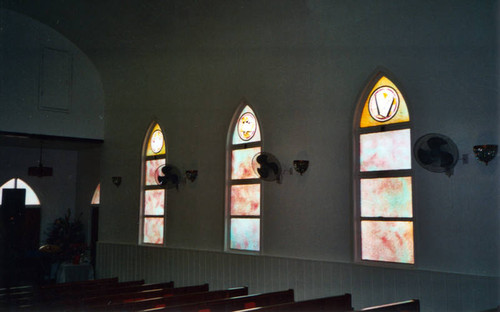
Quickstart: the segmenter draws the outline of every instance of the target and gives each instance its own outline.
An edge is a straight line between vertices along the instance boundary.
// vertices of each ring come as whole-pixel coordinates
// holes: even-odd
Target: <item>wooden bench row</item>
[[[160,297],[148,298],[137,300],[126,300],[121,303],[115,303],[104,306],[96,306],[92,307],[90,309],[112,311],[131,311],[144,310],[154,308],[162,308],[170,306],[174,306],[187,304],[195,302],[201,302],[217,300],[248,295],[248,287],[237,287],[235,288],[230,288],[225,290],[221,290],[198,292],[176,295],[168,297]]]
[[[209,284],[198,285],[183,287],[175,287],[173,282],[150,284],[145,284],[143,280],[127,282],[118,282],[117,278],[90,281],[59,284],[42,287],[38,291],[39,302],[34,308],[38,310],[77,311],[169,311],[192,312],[234,311],[354,311],[350,294],[294,302],[294,289],[258,294],[248,294],[248,287],[239,287],[222,290],[209,291]],[[391,312],[414,311],[420,311],[418,299],[403,302],[367,308],[358,311],[387,311]]]
[[[370,307],[365,308],[359,311],[384,312],[416,312],[420,311],[420,304],[419,300],[413,299],[411,300],[410,300],[382,305]]]

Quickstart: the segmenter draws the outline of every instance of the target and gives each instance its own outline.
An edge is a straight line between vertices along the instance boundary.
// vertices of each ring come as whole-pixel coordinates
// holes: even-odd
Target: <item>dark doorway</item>
[[[3,254],[2,261],[2,269],[3,282],[5,287],[15,286],[38,283],[40,278],[40,266],[38,249],[40,241],[40,224],[41,214],[39,208],[25,208],[25,189],[4,189],[2,193],[1,219],[2,227],[0,243],[0,248]]]
[[[98,239],[98,234],[99,212],[99,207],[97,206],[91,206],[91,235],[90,239],[91,257],[91,263],[95,271],[96,257],[97,253],[96,252],[96,246]]]

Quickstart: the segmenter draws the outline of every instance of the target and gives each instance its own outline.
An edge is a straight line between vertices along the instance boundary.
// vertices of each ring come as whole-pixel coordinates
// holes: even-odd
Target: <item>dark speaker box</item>
[[[3,189],[2,196],[2,206],[1,204],[2,211],[2,215],[4,219],[8,220],[12,218],[15,218],[23,213],[25,208],[25,203],[26,189]]]

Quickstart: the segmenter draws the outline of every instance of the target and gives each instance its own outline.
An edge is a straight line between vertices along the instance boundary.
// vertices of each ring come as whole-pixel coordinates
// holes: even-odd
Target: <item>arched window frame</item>
[[[28,200],[28,194],[31,190],[37,202],[36,204],[30,203],[26,203],[25,201],[25,206],[28,208],[37,208],[41,206],[41,202],[38,196],[31,186],[26,182],[23,180],[19,178],[12,178],[7,181],[0,186],[0,205],[2,204],[2,200],[1,195],[3,191],[1,191],[5,188],[12,188],[10,187],[6,187],[6,185],[10,183],[9,182],[13,181],[15,190],[16,189],[20,189],[24,187],[18,187],[19,180],[20,181],[26,185],[26,200]]]
[[[252,178],[238,179],[232,179],[233,151],[256,148],[256,152],[262,151],[263,147],[263,138],[262,127],[259,121],[260,119],[256,111],[244,98],[240,103],[233,116],[229,128],[226,147],[226,181],[225,220],[225,251],[230,252],[252,254],[261,254],[263,249],[262,239],[263,235],[262,219],[263,217],[263,203],[262,199],[263,189],[263,182],[256,176]],[[258,202],[259,204],[259,214],[254,216],[239,216],[231,214],[232,196],[232,186],[256,185],[259,190]],[[252,219],[258,220],[258,224],[259,228],[258,233],[258,249],[241,249],[232,247],[231,230],[232,220],[237,218]],[[237,143],[233,143],[233,139],[237,128],[237,124],[241,115],[248,106],[255,117],[259,141],[246,143],[242,142]]]
[[[365,87],[357,103],[353,125],[353,174],[354,230],[355,241],[354,256],[356,262],[379,265],[399,266],[403,267],[414,266],[416,262],[416,242],[415,211],[413,201],[413,191],[414,185],[412,159],[412,150],[411,135],[412,129],[409,106],[407,101],[407,97],[403,91],[399,83],[392,74],[385,70],[377,70],[373,77]],[[410,193],[411,217],[370,217],[362,216],[361,209],[361,180],[366,179],[389,178],[402,178],[409,177],[410,185]],[[383,222],[387,221],[406,222],[411,226],[411,261],[403,261],[381,260],[363,258],[362,251],[362,221],[376,221]],[[409,129],[409,168],[392,170],[366,171],[362,172],[360,164],[361,154],[361,135],[378,133],[401,130]],[[381,122],[376,125],[361,127],[360,123],[362,118],[363,110],[370,96],[380,85],[376,86],[383,77],[387,78],[396,88],[398,93],[402,98],[405,104],[405,109],[407,110],[408,120],[399,122],[389,123]]]
[[[151,182],[151,176],[153,171],[159,166],[167,163],[167,140],[163,128],[158,121],[153,121],[148,128],[144,138],[142,149],[141,176],[140,216],[139,244],[144,245],[165,246],[166,212],[166,205],[167,199],[166,190],[164,187]],[[146,195],[148,191],[157,191],[164,194],[155,199],[163,205],[163,211],[159,213],[155,213],[151,214],[146,212],[146,203],[148,196]],[[146,222],[156,220],[163,224],[157,227],[161,238],[155,241],[151,241],[145,233],[148,229]],[[163,136],[163,144],[158,153],[153,152],[151,146],[151,137],[158,129]],[[155,166],[148,166],[148,162],[156,160]]]

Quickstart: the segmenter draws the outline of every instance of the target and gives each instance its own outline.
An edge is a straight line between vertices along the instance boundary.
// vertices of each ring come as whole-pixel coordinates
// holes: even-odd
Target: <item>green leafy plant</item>
[[[58,257],[63,261],[71,260],[74,257],[84,252],[87,248],[85,241],[85,237],[83,229],[83,224],[81,221],[80,217],[71,219],[71,212],[69,209],[64,217],[58,218],[50,225],[46,233],[47,235],[47,244],[59,246],[60,250]]]

